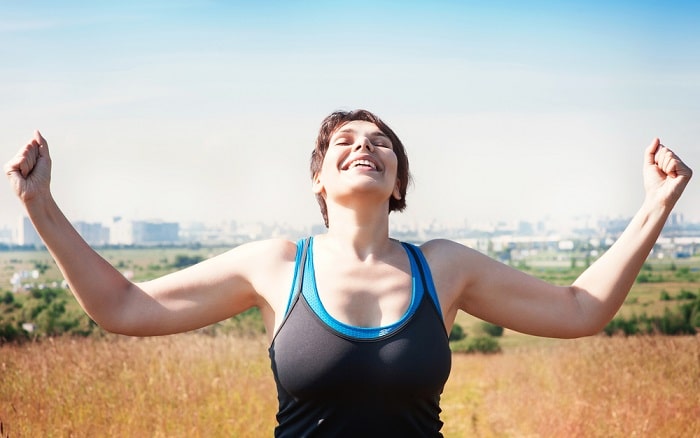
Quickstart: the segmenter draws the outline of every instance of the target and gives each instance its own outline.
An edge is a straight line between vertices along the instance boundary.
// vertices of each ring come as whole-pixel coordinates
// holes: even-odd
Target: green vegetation
[[[75,299],[66,289],[58,288],[33,289],[27,294],[14,294],[10,292],[4,293],[0,299],[0,345],[5,342],[19,342],[47,337],[52,337],[64,335],[87,337],[88,336],[102,337],[107,333],[94,323],[79,307]],[[227,320],[214,324],[198,331],[209,335],[228,334],[243,336],[258,336],[265,332],[260,312],[255,308]]]
[[[461,340],[465,338],[466,334],[462,326],[456,323],[453,326],[449,335],[449,341],[452,342]]]
[[[46,251],[0,251],[0,284],[8,288],[0,290],[0,343],[16,342],[64,335],[102,337],[105,333],[87,317],[67,289],[61,286],[63,280],[54,262]],[[700,257],[672,260],[650,260],[645,264],[620,312],[604,331],[607,335],[664,334],[694,334],[700,327],[700,286]],[[101,250],[101,255],[123,273],[137,281],[148,280],[200,262],[230,248],[195,248],[173,247],[169,248],[113,248]],[[476,351],[493,352],[504,346],[508,348],[535,342],[524,335],[516,334],[464,314],[459,314],[449,341],[454,351],[472,352]],[[570,284],[592,261],[580,256],[557,259],[551,254],[513,262],[520,269],[554,284]],[[262,318],[255,308],[238,316],[199,330],[208,335],[231,334],[235,335],[256,336],[263,332]],[[22,285],[11,284],[11,279],[21,274]]]
[[[484,335],[473,337],[468,337],[461,325],[455,323],[452,328],[449,338],[450,344],[450,349],[455,353],[486,353],[484,354],[498,353],[502,351],[501,347],[496,338],[503,334],[503,328],[487,322],[482,322],[481,326]]]
[[[633,315],[629,317],[619,316],[613,319],[604,329],[605,334],[609,335],[622,334],[628,336],[642,334],[685,335],[692,335],[696,334],[700,325],[700,299],[695,297],[692,301],[679,304],[673,309],[665,308],[662,315],[652,316],[648,316],[647,314]],[[662,301],[669,301],[670,297],[667,292],[662,291],[661,298]],[[690,293],[684,296],[695,296],[695,294]]]
[[[23,278],[22,283],[15,291],[0,290],[0,344],[11,342],[20,342],[58,336],[103,337],[106,333],[87,316],[69,291],[61,286],[62,276],[47,251],[17,251],[13,252],[0,252],[0,284],[9,286],[11,278],[19,275]],[[223,248],[130,248],[126,249],[105,249],[101,255],[123,273],[137,280],[147,280],[200,262],[227,249]],[[231,334],[247,336],[258,335],[264,332],[262,317],[256,308],[235,317],[200,330],[204,334]]]
[[[198,255],[176,254],[174,262],[170,266],[175,269],[182,269],[198,263],[204,260],[203,256]]]
[[[501,337],[504,332],[504,328],[500,326],[487,322],[482,322],[480,325],[483,332],[488,335],[492,337]]]
[[[502,350],[500,344],[495,338],[488,336],[478,336],[480,337],[466,338],[458,341],[450,342],[450,348],[453,353],[480,353],[487,354],[500,353]]]
[[[66,334],[69,335],[88,336],[98,331],[97,327],[76,305],[75,300],[66,289],[58,288],[33,289],[27,294],[16,295],[6,291],[0,303],[0,342],[19,341],[34,339],[41,337],[52,337]]]

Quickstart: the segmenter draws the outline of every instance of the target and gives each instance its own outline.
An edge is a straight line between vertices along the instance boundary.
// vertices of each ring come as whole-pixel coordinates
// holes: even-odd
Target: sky
[[[205,1],[128,1],[0,2],[0,161],[6,162],[39,128],[49,142],[53,163],[52,192],[69,220],[107,221],[113,216],[186,222],[257,221],[304,225],[322,222],[311,188],[308,162],[320,121],[333,110],[363,108],[375,112],[397,132],[408,152],[413,179],[407,195],[408,210],[391,218],[401,223],[436,222],[458,224],[584,216],[630,217],[643,201],[641,170],[644,149],[655,136],[700,171],[700,3],[665,1],[573,2],[371,1],[339,2],[301,1],[243,2]],[[0,191],[0,226],[15,224],[23,210],[7,183]],[[693,179],[675,210],[690,220],[700,220],[700,191]]]

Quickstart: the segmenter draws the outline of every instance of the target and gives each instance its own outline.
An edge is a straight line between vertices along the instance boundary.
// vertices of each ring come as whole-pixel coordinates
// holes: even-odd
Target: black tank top
[[[287,314],[269,349],[272,369],[277,387],[279,406],[275,437],[439,437],[441,426],[439,400],[451,366],[451,356],[448,340],[428,265],[419,249],[413,245],[402,243],[409,257],[413,281],[412,299],[406,314],[396,323],[383,327],[369,328],[349,326],[332,318],[323,308],[316,289],[312,251],[313,239],[298,241],[297,264]]]

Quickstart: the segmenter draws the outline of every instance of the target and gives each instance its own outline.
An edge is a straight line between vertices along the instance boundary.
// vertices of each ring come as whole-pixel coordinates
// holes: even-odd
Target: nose
[[[368,150],[369,152],[373,152],[374,147],[371,142],[367,137],[360,137],[356,142],[353,149],[356,151],[362,150],[363,148]]]

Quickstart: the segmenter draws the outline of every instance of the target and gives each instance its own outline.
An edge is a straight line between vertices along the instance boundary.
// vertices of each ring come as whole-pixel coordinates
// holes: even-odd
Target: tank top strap
[[[309,237],[299,239],[296,243],[297,248],[296,252],[294,276],[293,277],[292,284],[287,303],[284,314],[286,319],[287,314],[288,315],[293,303],[299,296],[301,292],[301,288],[306,261],[307,251],[311,237]]]
[[[424,291],[428,293],[435,308],[441,320],[444,320],[439,300],[429,266],[420,248],[413,244],[405,242],[400,242],[416,260],[416,264],[420,272],[420,275]]]

